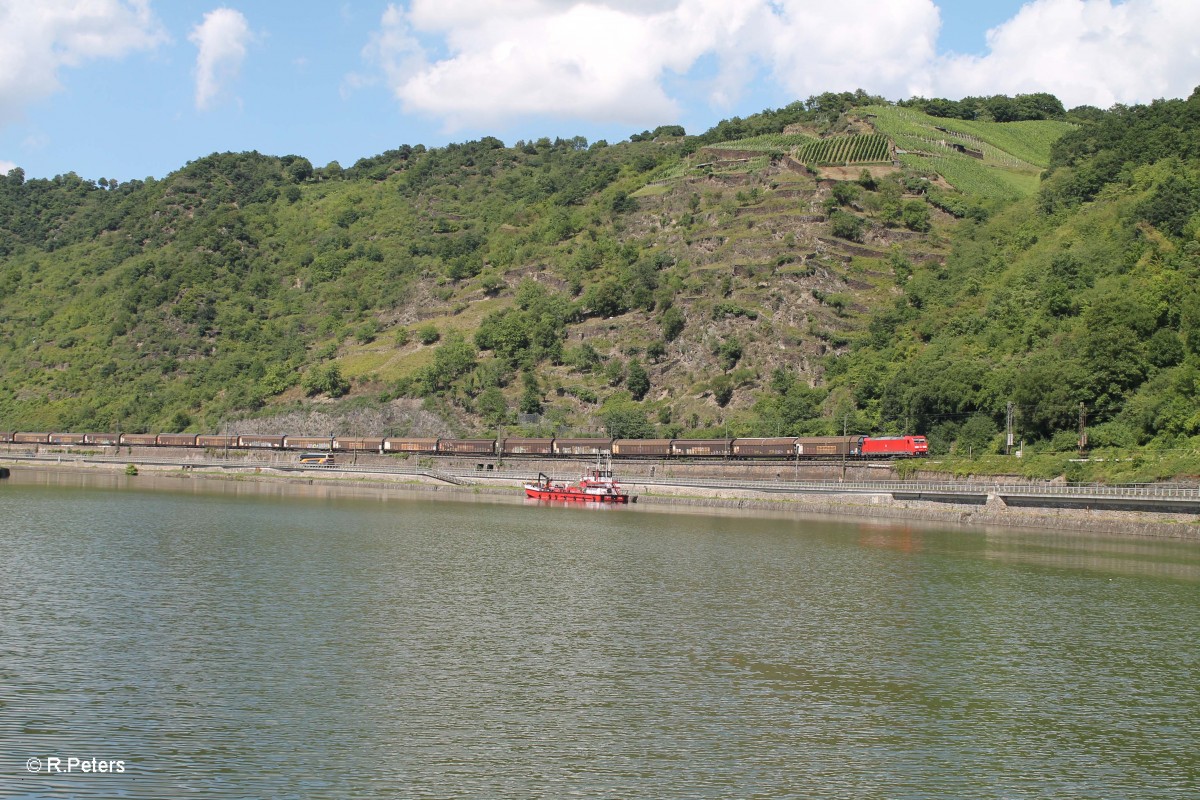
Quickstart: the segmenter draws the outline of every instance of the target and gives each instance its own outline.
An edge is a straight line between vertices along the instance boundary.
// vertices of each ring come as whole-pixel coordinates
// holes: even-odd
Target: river
[[[543,798],[1182,798],[1200,793],[1200,544],[1023,531],[946,530],[906,525],[621,508],[554,508],[507,501],[451,502],[384,490],[343,497],[326,490],[220,482],[54,477],[0,482],[0,797]]]

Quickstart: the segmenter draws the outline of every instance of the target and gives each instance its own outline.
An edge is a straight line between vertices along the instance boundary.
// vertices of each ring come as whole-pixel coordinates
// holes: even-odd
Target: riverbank
[[[750,511],[788,518],[802,516],[913,522],[978,529],[989,528],[1045,529],[1051,531],[1200,541],[1200,519],[1197,515],[1070,508],[1028,508],[988,502],[985,506],[918,500],[899,500],[885,494],[804,494],[690,486],[645,485],[634,479],[623,483],[638,499],[638,505],[664,511]],[[215,468],[191,468],[138,464],[139,475],[125,475],[126,464],[74,461],[66,462],[15,462],[7,464],[15,483],[49,483],[70,475],[102,477],[97,485],[113,488],[168,488],[177,490],[209,483],[242,488],[255,492],[297,492],[310,496],[385,496],[404,493],[458,500],[526,502],[518,479],[494,478],[486,484],[454,485],[427,475],[392,475],[380,473],[333,473],[321,470],[281,472],[268,466],[232,465]]]

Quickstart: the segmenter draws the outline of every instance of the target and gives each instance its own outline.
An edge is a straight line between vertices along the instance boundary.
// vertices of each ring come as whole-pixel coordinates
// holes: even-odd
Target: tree
[[[540,414],[543,410],[541,391],[536,374],[531,370],[526,370],[523,375],[523,383],[524,387],[520,402],[520,411],[524,414]]]
[[[296,183],[300,183],[311,179],[314,171],[311,163],[308,159],[301,156],[290,155],[280,158],[281,163],[286,167],[287,174],[290,180]]]
[[[674,341],[682,331],[685,326],[685,320],[682,312],[677,308],[673,306],[665,311],[661,318],[661,322],[664,339],[668,342]]]
[[[479,396],[476,402],[476,408],[488,425],[495,426],[501,424],[508,418],[508,404],[503,394],[499,388],[493,386],[484,390]]]
[[[925,202],[918,200],[911,200],[904,203],[902,210],[903,225],[910,230],[918,232],[928,232],[931,228],[929,208]]]
[[[995,423],[988,414],[976,413],[966,421],[958,432],[956,450],[959,455],[978,456],[987,453],[997,430]]]
[[[733,369],[741,358],[743,353],[742,346],[736,336],[730,336],[718,346],[716,354],[719,359],[722,369],[726,371]]]
[[[639,401],[643,399],[650,388],[649,376],[639,360],[635,358],[630,360],[627,369],[626,386],[634,400]]]
[[[581,303],[584,308],[589,309],[594,316],[607,318],[617,316],[624,313],[628,308],[624,302],[624,293],[615,280],[610,279],[591,284],[581,297]]]
[[[856,242],[862,242],[864,223],[860,217],[835,208],[830,215],[831,230],[834,236]]]
[[[605,377],[610,386],[618,386],[625,378],[625,364],[619,357],[614,356],[609,359],[605,365],[604,372]]]
[[[431,322],[417,328],[416,335],[419,342],[424,345],[430,345],[436,342],[440,339],[440,334],[435,326]]]
[[[332,363],[324,366],[316,366],[309,370],[302,382],[303,387],[309,396],[323,393],[335,398],[345,395],[350,390],[350,382],[343,377],[337,364]]]
[[[713,396],[716,403],[721,407],[725,407],[732,398],[734,388],[732,380],[728,375],[723,374],[717,376],[712,380],[711,385]]]
[[[1175,162],[1173,171],[1155,187],[1149,198],[1142,203],[1138,210],[1144,220],[1176,237],[1182,237],[1189,221],[1200,208],[1200,182],[1187,173],[1181,162]]]
[[[862,188],[859,184],[853,182],[845,181],[836,183],[833,187],[832,192],[832,197],[840,206],[849,206],[854,204],[860,199]]]
[[[1134,299],[1126,296],[1118,296],[1090,306],[1082,317],[1086,332],[1082,348],[1085,364],[1088,369],[1095,408],[1108,411],[1120,404],[1120,399],[1143,379],[1147,371],[1147,342],[1156,329],[1156,321],[1150,311]]]
[[[614,196],[610,204],[611,209],[614,214],[618,214],[629,213],[637,210],[638,206],[636,199],[631,197],[625,191],[618,191]]]
[[[642,408],[635,404],[623,393],[619,393],[605,403],[600,415],[609,436],[616,438],[652,438],[654,434],[654,427],[648,420]]]

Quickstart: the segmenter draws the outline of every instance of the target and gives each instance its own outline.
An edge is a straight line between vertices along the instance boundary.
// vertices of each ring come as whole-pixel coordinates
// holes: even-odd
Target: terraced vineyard
[[[1070,123],[1049,120],[1005,123],[970,121],[932,117],[912,109],[880,106],[862,109],[876,128],[894,142],[901,162],[912,168],[939,174],[959,190],[972,194],[1000,198],[1027,196],[1037,190],[1039,173],[1048,165],[1051,143],[1073,127]],[[982,154],[982,159],[959,151],[959,147]]]
[[[902,153],[899,158],[904,165],[920,170],[929,170],[937,173],[958,190],[970,195],[978,195],[996,198],[1015,199],[1031,195],[1038,190],[1039,180],[1037,171],[1010,169],[990,165],[976,159],[959,155],[948,155],[931,158]]]
[[[852,164],[860,164],[886,162],[890,160],[888,137],[880,134],[841,136],[809,142],[794,152],[794,157],[803,163],[817,165]]]
[[[786,153],[798,162],[813,167],[888,164],[898,160],[907,169],[931,176],[938,175],[959,190],[972,195],[997,199],[1013,199],[1030,195],[1037,190],[1042,170],[1048,166],[1051,144],[1074,127],[1071,123],[1049,120],[997,123],[932,117],[911,108],[891,106],[869,106],[850,112],[877,132],[818,137],[805,133],[773,133],[710,144],[689,161],[665,166],[652,175],[651,183],[662,184],[679,178],[696,168],[698,161],[708,171],[751,173],[767,167],[764,159]],[[640,194],[655,192],[649,187]]]
[[[790,134],[776,133],[723,142],[713,147],[721,149],[767,152],[782,152],[814,142],[814,138],[804,134]]]

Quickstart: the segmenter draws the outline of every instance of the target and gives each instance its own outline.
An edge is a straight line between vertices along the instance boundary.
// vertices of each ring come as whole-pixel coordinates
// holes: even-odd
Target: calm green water
[[[138,491],[139,478],[105,487],[0,482],[0,795],[73,797],[520,798],[1184,798],[1200,791],[1200,546],[1177,543],[654,512],[646,508],[588,510],[370,497],[341,499],[210,483],[180,491]],[[123,761],[123,774],[45,773],[50,757]],[[41,773],[25,770],[32,757],[42,759]]]

